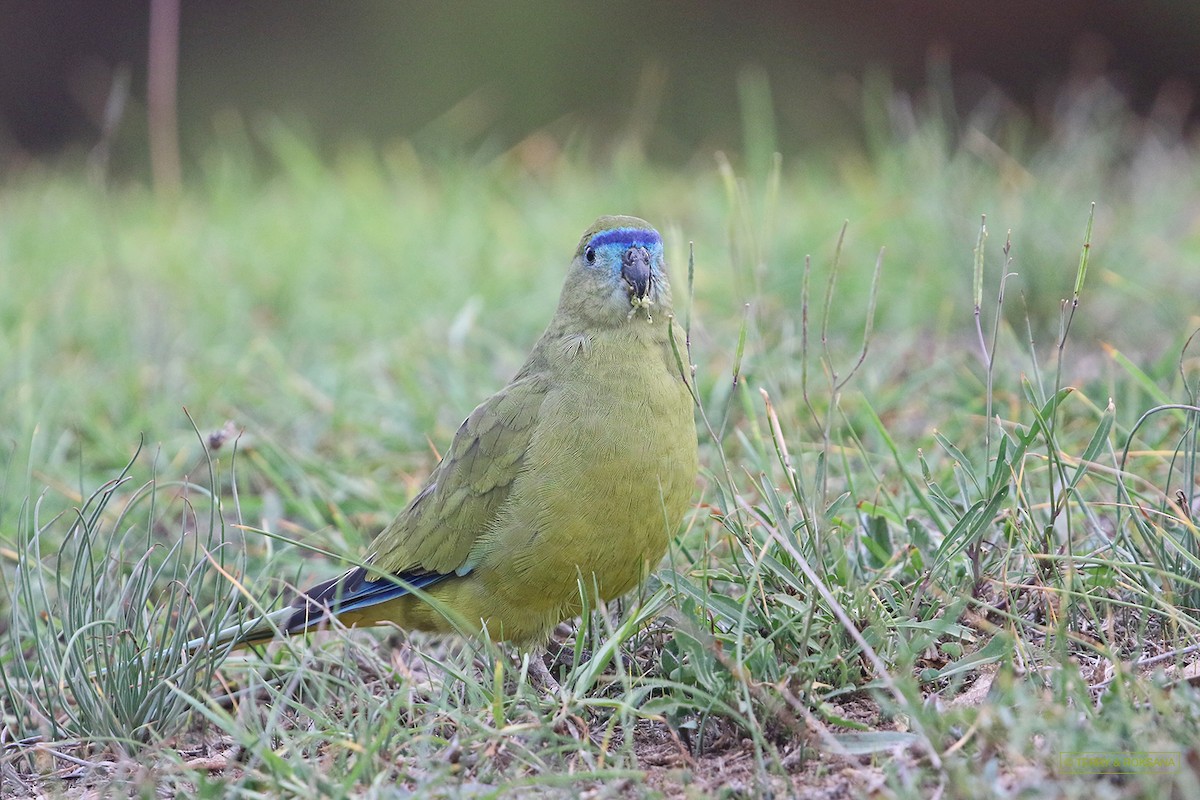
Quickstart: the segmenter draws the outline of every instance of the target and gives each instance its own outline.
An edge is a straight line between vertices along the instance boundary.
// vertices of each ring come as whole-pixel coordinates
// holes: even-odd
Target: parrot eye
[[[594,264],[596,260],[596,252],[593,247],[589,246],[585,250],[584,256],[586,261],[589,265]]]

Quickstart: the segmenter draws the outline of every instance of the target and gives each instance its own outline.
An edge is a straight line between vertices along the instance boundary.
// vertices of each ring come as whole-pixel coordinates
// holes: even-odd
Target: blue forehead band
[[[637,228],[618,228],[600,232],[589,241],[590,246],[597,248],[609,245],[619,245],[625,248],[636,246],[642,246],[650,248],[661,247],[662,242],[658,233],[653,230]]]

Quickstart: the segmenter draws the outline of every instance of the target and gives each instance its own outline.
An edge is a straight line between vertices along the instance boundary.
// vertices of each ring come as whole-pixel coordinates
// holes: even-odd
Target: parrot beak
[[[639,247],[635,246],[628,249],[622,256],[622,277],[637,300],[643,300],[647,298],[652,287],[653,279],[651,267],[651,255],[645,247]]]

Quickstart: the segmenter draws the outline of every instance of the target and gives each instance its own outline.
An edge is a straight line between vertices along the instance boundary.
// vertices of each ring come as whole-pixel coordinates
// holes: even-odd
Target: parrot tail
[[[186,644],[188,652],[195,653],[203,649],[231,645],[235,648],[268,641],[281,634],[285,636],[304,633],[326,626],[333,618],[351,627],[363,610],[408,594],[414,589],[423,589],[453,575],[453,573],[408,573],[384,577],[372,578],[365,567],[357,567],[338,577],[321,582],[301,593],[286,607],[245,622],[221,630],[214,635],[193,639]]]

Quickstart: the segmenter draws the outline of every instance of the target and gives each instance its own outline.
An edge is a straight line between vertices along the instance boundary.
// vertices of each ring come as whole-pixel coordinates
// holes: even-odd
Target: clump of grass
[[[18,742],[42,745],[66,741],[106,743],[128,753],[186,730],[191,718],[187,697],[209,686],[228,648],[189,653],[185,643],[199,631],[216,630],[243,599],[235,574],[241,575],[244,549],[236,538],[229,540],[221,502],[211,488],[217,484],[210,465],[209,486],[186,481],[134,480],[140,448],[117,476],[97,488],[75,509],[43,518],[41,499],[25,506],[18,521],[18,559],[11,578],[4,581],[10,605],[1,673],[8,727]]]

